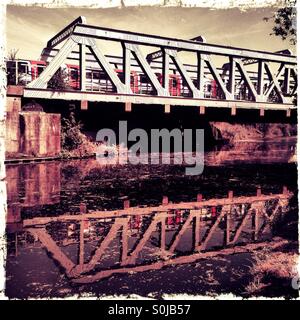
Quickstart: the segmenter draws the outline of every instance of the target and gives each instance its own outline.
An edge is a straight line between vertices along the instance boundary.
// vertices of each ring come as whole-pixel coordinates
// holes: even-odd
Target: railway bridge
[[[257,109],[262,117],[266,110],[282,110],[289,117],[296,107],[293,102],[297,89],[296,57],[288,50],[273,52],[258,51],[218,45],[207,43],[203,37],[197,37],[192,40],[185,40],[100,27],[87,24],[85,17],[80,16],[49,40],[41,55],[44,66],[43,71],[24,83],[20,95],[25,98],[38,99],[56,99],[70,101],[80,101],[81,109],[88,109],[88,102],[115,102],[124,104],[125,111],[131,111],[132,104],[163,105],[166,113],[170,112],[172,106],[188,106],[199,107],[199,114],[204,114],[207,108],[229,108],[234,116],[237,109]],[[60,70],[65,70],[69,77],[68,86],[62,89],[53,88],[49,83]],[[108,47],[110,52],[121,53],[118,55],[107,55]],[[14,96],[14,89],[8,90],[8,95]]]

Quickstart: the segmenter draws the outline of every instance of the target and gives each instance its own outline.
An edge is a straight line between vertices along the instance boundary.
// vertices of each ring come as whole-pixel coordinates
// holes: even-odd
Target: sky
[[[221,9],[213,10],[205,8],[159,7],[138,7],[97,9],[75,8],[59,8],[25,7],[13,5],[7,6],[6,27],[7,51],[11,49],[19,49],[17,58],[28,59],[38,59],[41,52],[49,39],[73,20],[81,15],[85,16],[88,24],[126,30],[185,39],[189,39],[202,34],[209,43],[219,44],[244,48],[268,51],[275,51],[289,48],[295,52],[296,48],[290,45],[288,41],[282,41],[279,37],[271,36],[272,22],[265,22],[262,18],[272,16],[276,8],[266,8],[250,9],[242,11],[238,9]]]

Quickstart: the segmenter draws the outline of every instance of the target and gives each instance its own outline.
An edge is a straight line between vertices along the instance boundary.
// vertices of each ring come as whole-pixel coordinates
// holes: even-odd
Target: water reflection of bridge
[[[68,278],[77,283],[86,283],[93,282],[118,273],[137,272],[160,269],[166,266],[193,262],[199,259],[213,256],[222,253],[242,252],[262,245],[261,242],[271,237],[271,225],[278,216],[285,213],[292,194],[285,187],[281,194],[262,195],[259,188],[256,195],[247,197],[234,197],[231,191],[227,198],[203,200],[199,194],[196,202],[169,203],[165,196],[161,205],[156,207],[130,207],[127,199],[124,204],[124,209],[120,210],[106,211],[86,212],[85,207],[81,206],[81,213],[77,215],[64,215],[53,217],[37,217],[23,221],[24,231],[29,232],[34,238],[40,242],[65,271]]]

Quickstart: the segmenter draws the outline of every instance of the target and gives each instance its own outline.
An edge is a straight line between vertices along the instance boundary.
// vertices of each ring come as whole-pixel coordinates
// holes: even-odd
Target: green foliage
[[[75,115],[73,111],[71,111],[69,117],[70,118],[63,118],[62,120],[61,137],[61,145],[63,150],[67,151],[71,151],[77,149],[83,142],[83,136],[81,132],[82,126],[80,122],[76,120]]]
[[[296,26],[296,0],[285,0],[285,7],[278,9],[276,13],[271,17],[265,17],[264,20],[268,22],[271,18],[274,22],[274,25],[272,29],[273,32],[269,35],[275,35],[280,37],[284,40],[288,39],[291,44],[295,45],[297,41]]]
[[[60,70],[59,68],[50,80],[49,80],[48,84],[48,88],[52,88],[51,89],[60,91],[64,90],[68,88],[67,81],[68,76],[66,71],[65,71],[60,68]]]

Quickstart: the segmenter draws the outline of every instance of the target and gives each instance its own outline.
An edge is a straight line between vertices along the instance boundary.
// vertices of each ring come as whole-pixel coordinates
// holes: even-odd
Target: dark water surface
[[[102,166],[94,159],[49,162],[36,164],[6,165],[8,199],[7,238],[6,295],[15,298],[79,295],[89,293],[93,295],[127,295],[133,293],[144,296],[160,297],[164,294],[209,294],[233,292],[237,294],[243,294],[244,287],[249,280],[248,271],[251,264],[251,252],[245,253],[215,255],[225,249],[269,241],[275,236],[297,239],[297,201],[297,164],[288,162],[294,153],[294,142],[283,141],[274,143],[242,143],[232,148],[225,146],[222,150],[206,153],[204,173],[198,176],[186,176],[183,165],[134,165]],[[164,211],[160,206],[165,195],[172,204],[196,202],[197,194],[201,194],[203,201],[214,199],[201,208],[173,207],[171,203]],[[284,185],[292,194],[288,200],[274,198],[264,201],[254,200],[260,187],[262,194],[282,194]],[[228,191],[233,191],[233,197],[248,197],[228,209],[222,199],[228,198]],[[125,200],[130,200],[130,206],[144,208],[144,212],[120,210],[129,205]],[[83,217],[95,211],[104,211],[95,216]],[[267,219],[275,212],[273,223]],[[118,216],[111,215],[111,210],[116,210]],[[207,254],[202,260],[198,253]],[[37,218],[49,217],[46,221]]]

